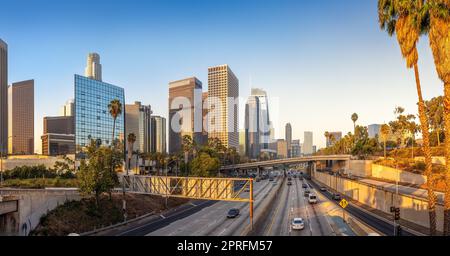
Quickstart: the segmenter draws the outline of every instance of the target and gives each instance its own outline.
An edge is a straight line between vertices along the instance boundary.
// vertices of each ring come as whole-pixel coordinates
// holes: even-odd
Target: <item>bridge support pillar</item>
[[[258,166],[256,170],[257,172],[257,177],[260,177],[260,167]]]

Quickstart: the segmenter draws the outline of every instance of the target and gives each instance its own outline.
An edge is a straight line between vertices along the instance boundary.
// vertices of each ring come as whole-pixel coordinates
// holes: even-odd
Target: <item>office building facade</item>
[[[56,117],[44,117],[43,122],[43,135],[41,136],[42,146],[42,154],[52,156],[64,155],[75,154],[75,116],[58,116]]]
[[[13,83],[8,89],[8,154],[14,154],[29,155],[34,154],[34,79],[15,83]]]
[[[290,157],[294,158],[295,157],[300,157],[301,155],[301,147],[300,140],[292,140],[290,153]]]
[[[287,148],[287,144],[286,140],[282,139],[278,139],[280,140],[277,140],[277,156],[279,159],[283,159],[288,157],[287,155],[288,153]]]
[[[304,137],[302,150],[302,154],[306,156],[312,155],[314,153],[313,146],[313,132],[307,131],[304,132]]]
[[[69,99],[60,109],[60,116],[74,116],[75,114],[75,106],[74,99]]]
[[[374,138],[378,137],[379,138],[380,136],[381,124],[373,124],[368,126],[368,132],[369,138]]]
[[[259,98],[254,96],[249,96],[249,97],[245,106],[245,133],[246,143],[245,141],[246,150],[245,150],[249,159],[256,159],[259,157],[261,150],[260,137],[261,139],[259,126],[260,122],[259,120],[260,116],[260,109]]]
[[[202,136],[203,134],[203,109],[202,105],[203,101],[202,88],[202,82],[195,77],[174,81],[169,83],[169,153],[174,154],[178,153],[182,151],[182,140],[183,136],[190,136],[195,143],[200,144],[204,143]]]
[[[288,157],[291,157],[292,155],[292,127],[290,123],[287,123],[285,127],[285,139],[287,143],[288,155]]]
[[[151,142],[152,152],[166,153],[167,152],[166,141],[166,118],[159,116],[152,116],[151,121],[152,119],[152,140]]]
[[[208,111],[209,111],[207,120],[208,128],[207,126],[208,138],[217,138],[228,148],[235,147],[238,151],[239,143],[238,117],[239,99],[239,81],[228,65],[222,65],[208,68]]]
[[[0,154],[6,154],[8,149],[8,47],[6,43],[0,39]]]
[[[83,149],[89,145],[91,139],[101,141],[103,145],[111,145],[112,142],[113,126],[114,121],[109,112],[108,106],[112,100],[116,99],[120,101],[122,105],[122,114],[117,117],[115,124],[114,140],[123,145],[124,141],[125,126],[124,117],[125,110],[124,89],[120,87],[110,84],[78,75],[74,75],[75,93],[75,139],[77,158],[84,157],[82,153]]]
[[[125,135],[127,139],[130,133],[134,133],[136,137],[136,140],[133,147],[133,151],[138,151],[141,153],[151,153],[151,135],[152,131],[151,118],[152,111],[150,105],[142,105],[141,102],[136,102],[133,104],[127,104],[125,108],[126,110],[125,116],[126,130]],[[128,152],[128,143],[126,143],[126,149]]]

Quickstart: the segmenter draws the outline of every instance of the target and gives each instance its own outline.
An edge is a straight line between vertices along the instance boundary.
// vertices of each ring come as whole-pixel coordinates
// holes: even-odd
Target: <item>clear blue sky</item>
[[[289,1],[285,0],[230,0],[224,1],[202,0],[130,0],[64,0],[2,0],[2,14],[0,18],[0,37],[9,44],[9,82],[35,78],[36,144],[39,149],[43,116],[58,115],[59,107],[68,99],[73,97],[73,73],[83,74],[87,53],[96,51],[100,54],[103,67],[103,80],[124,87],[128,104],[137,100],[153,106],[155,114],[167,116],[168,82],[190,76],[197,76],[207,86],[207,67],[220,64],[229,64],[240,80],[240,95],[246,97],[250,94],[250,76],[253,86],[266,89],[269,95],[280,99],[279,128],[275,137],[284,137],[284,124],[291,121],[293,128],[293,137],[303,139],[303,131],[310,130],[314,132],[314,144],[324,146],[324,130],[349,132],[352,128],[350,116],[354,111],[359,114],[361,124],[381,123],[392,119],[394,106],[405,106],[408,112],[416,113],[416,97],[413,72],[407,69],[395,40],[379,29],[377,22],[376,1],[356,0]],[[422,38],[419,46],[421,75],[425,98],[442,94],[442,84],[437,78],[427,38]]]

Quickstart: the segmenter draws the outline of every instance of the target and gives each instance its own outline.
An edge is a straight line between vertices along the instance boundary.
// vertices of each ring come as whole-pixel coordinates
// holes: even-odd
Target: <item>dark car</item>
[[[304,188],[304,189],[308,188],[307,184],[302,184],[302,188]]]
[[[290,177],[288,177],[288,181],[291,181],[293,179]]]
[[[274,181],[274,179],[275,178],[271,177],[270,176],[269,181]]]
[[[325,191],[327,190],[326,187],[320,187],[320,191],[326,192]]]
[[[305,190],[304,192],[304,196],[307,197],[309,196],[310,192],[309,190]]]
[[[237,218],[235,217],[239,216],[240,212],[239,209],[233,208],[229,210],[227,216],[227,218]]]
[[[287,184],[288,186],[292,185],[292,182],[290,181],[289,180]]]
[[[341,198],[340,194],[333,194],[333,198],[332,196],[333,200],[340,201],[341,199]]]

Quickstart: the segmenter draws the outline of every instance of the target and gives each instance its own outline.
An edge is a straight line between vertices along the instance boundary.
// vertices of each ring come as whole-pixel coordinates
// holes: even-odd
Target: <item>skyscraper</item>
[[[288,157],[292,157],[292,128],[290,123],[287,123],[285,127],[285,138],[287,145]]]
[[[151,117],[152,123],[152,136],[151,147],[152,147],[151,151],[154,152],[165,153],[167,152],[166,145],[166,120],[164,117],[158,116],[153,116]]]
[[[0,39],[0,154],[6,153],[8,148],[8,76],[8,47],[6,43]]]
[[[136,102],[133,104],[127,104],[125,108],[126,109],[125,118],[126,127],[125,138],[128,138],[129,133],[134,133],[136,137],[136,140],[133,147],[134,150],[139,150],[140,153],[151,153],[151,115],[152,113],[150,105],[142,105],[141,102]],[[126,143],[126,148],[128,152],[128,143]]]
[[[202,135],[203,129],[202,86],[202,82],[195,77],[174,81],[169,83],[169,152],[172,154],[179,153],[182,149],[182,137],[186,135],[190,136],[198,145],[203,143]]]
[[[291,149],[291,153],[290,157],[300,157],[301,155],[301,147],[300,140],[292,140]]]
[[[85,76],[88,78],[93,79],[98,81],[102,81],[102,67],[100,63],[100,55],[96,53],[90,53],[87,58],[87,65],[85,69]]]
[[[303,155],[307,155],[306,156],[314,154],[313,153],[313,133],[309,131],[305,131],[304,134],[303,146],[302,151]]]
[[[209,109],[207,124],[208,138],[217,138],[228,148],[233,147],[238,150],[239,144],[238,116],[239,96],[239,81],[228,65],[222,65],[208,68],[208,111]]]
[[[369,138],[376,138],[376,136],[379,136],[381,128],[381,125],[379,124],[373,124],[368,126],[368,134]]]
[[[48,155],[55,156],[60,155],[75,154],[75,121],[74,123],[75,116],[59,116],[55,117],[44,117],[43,122],[43,135],[41,136],[42,144],[42,155]]]
[[[14,83],[8,88],[8,123],[9,137],[8,154],[34,154],[34,79],[25,81]]]
[[[258,113],[259,117],[259,124],[258,124],[261,148],[262,150],[267,149],[269,149],[271,126],[271,124],[269,112],[269,104],[267,95],[266,91],[263,90],[258,88],[252,88],[251,93],[251,95],[258,98],[259,100],[259,109]]]
[[[89,144],[91,139],[101,141],[103,145],[111,145],[112,142],[113,126],[114,121],[109,112],[108,106],[112,100],[116,99],[120,101],[123,107],[122,114],[117,117],[115,124],[114,140],[118,140],[124,143],[124,131],[125,133],[124,112],[125,100],[123,88],[110,84],[78,75],[74,75],[75,93],[75,138],[77,159],[84,157],[82,150]]]
[[[260,154],[261,150],[260,137],[261,139],[259,126],[260,122],[259,120],[260,118],[260,109],[259,98],[255,96],[250,95],[245,106],[245,141],[246,153],[249,159],[257,159]]]
[[[75,114],[75,106],[74,99],[69,99],[60,109],[60,116],[74,116]]]

